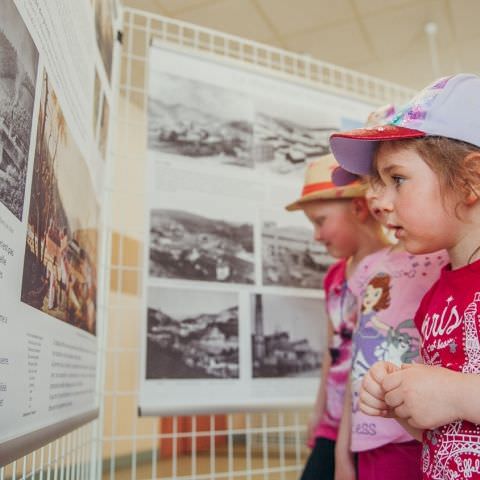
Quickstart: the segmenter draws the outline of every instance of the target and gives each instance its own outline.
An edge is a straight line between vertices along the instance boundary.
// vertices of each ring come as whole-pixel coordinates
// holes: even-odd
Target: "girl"
[[[394,420],[389,418],[373,418],[366,415],[359,409],[359,397],[362,381],[371,366],[380,360],[387,361],[398,365],[411,362],[418,357],[419,335],[412,320],[419,301],[438,276],[441,268],[447,261],[446,254],[441,252],[430,255],[410,255],[400,241],[394,246],[390,246],[364,258],[348,282],[351,291],[356,296],[359,309],[357,326],[353,339],[353,355],[350,394],[345,401],[345,407],[336,448],[338,456],[349,449],[357,455],[359,480],[371,479],[412,480],[421,478],[420,467],[421,445]],[[378,199],[383,187],[377,180],[370,179],[366,195],[372,212],[383,224],[387,224],[383,210],[379,208]],[[349,475],[336,475],[337,480],[352,479]]]
[[[330,255],[340,260],[328,270],[324,280],[324,286],[326,297],[326,308],[329,320],[327,344],[329,348],[324,357],[322,365],[322,376],[312,417],[309,423],[308,438],[312,450],[301,477],[302,480],[333,480],[335,467],[334,458],[334,450],[338,427],[342,413],[345,387],[350,368],[352,331],[356,322],[356,301],[347,286],[346,280],[354,272],[359,261],[365,256],[383,247],[386,243],[380,224],[370,214],[364,196],[365,188],[358,182],[338,188],[331,182],[330,173],[337,165],[332,155],[326,155],[309,164],[307,169],[301,198],[288,206],[286,210],[302,210],[314,227],[314,238],[325,245]]]
[[[360,405],[363,411],[372,415],[385,415],[391,412],[413,432],[423,437],[422,468],[424,479],[480,479],[480,432],[478,402],[469,395],[478,390],[478,374],[480,370],[479,314],[480,290],[480,128],[480,78],[474,75],[460,74],[438,80],[421,92],[391,123],[375,129],[347,132],[331,138],[331,145],[338,161],[345,168],[356,173],[370,172],[373,164],[385,185],[379,202],[389,224],[411,253],[425,254],[445,247],[451,263],[443,269],[440,277],[424,297],[415,316],[415,322],[421,336],[421,352],[425,365],[399,369],[389,362],[376,364],[364,379]],[[421,412],[427,412],[425,426],[422,421]],[[423,426],[438,427],[422,431]]]

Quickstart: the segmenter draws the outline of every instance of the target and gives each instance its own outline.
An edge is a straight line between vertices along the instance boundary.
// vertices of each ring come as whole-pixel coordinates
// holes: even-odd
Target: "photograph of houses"
[[[150,76],[150,84],[148,106],[148,148],[159,158],[168,158],[176,161],[187,160],[190,165],[201,167],[207,166],[230,165],[249,168],[253,167],[252,147],[253,143],[253,106],[249,97],[238,92],[195,80],[156,71],[152,65]]]
[[[25,189],[35,95],[35,88],[38,66],[38,52],[28,31],[21,17],[12,0],[4,0],[2,3],[0,21],[0,201],[17,219],[22,220],[23,214]]]
[[[90,174],[83,157],[73,139],[55,93],[45,71],[42,80],[42,94],[38,122],[30,205],[29,211],[21,296],[23,302],[56,318],[91,333],[96,334],[97,274],[98,208]]]
[[[208,209],[198,208],[198,212],[191,207],[187,209],[152,209],[150,215],[150,231],[149,272],[152,277],[172,278],[218,282],[250,284],[254,283],[254,249],[253,224],[235,219],[225,219],[218,215],[207,216],[202,212],[212,212],[214,206],[210,205]]]
[[[112,68],[113,48],[114,35],[113,30],[113,9],[112,0],[95,0],[95,25],[96,39],[108,79],[111,79]]]
[[[264,210],[262,222],[262,284],[267,285],[300,288],[322,289],[324,276],[330,265],[334,263],[335,259],[329,255],[324,245],[317,242],[313,239],[313,229],[301,213],[292,213],[281,211],[272,211]]]
[[[147,294],[147,338],[146,379],[162,379],[239,378],[238,299],[237,295],[232,293],[149,287]]]
[[[272,295],[262,295],[256,294],[251,296],[252,342],[252,378],[288,377],[312,377],[319,378],[322,356],[325,349],[326,333],[326,317],[324,310],[323,300],[317,299]]]
[[[291,174],[301,178],[306,165],[310,160],[329,152],[329,136],[339,129],[338,121],[329,113],[322,114],[320,109],[313,110],[307,107],[282,101],[280,102],[259,97],[255,102],[254,151],[255,167],[261,171],[282,175]]]

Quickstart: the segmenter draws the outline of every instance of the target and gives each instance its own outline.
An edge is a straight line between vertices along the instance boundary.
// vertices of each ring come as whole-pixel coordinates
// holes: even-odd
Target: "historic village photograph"
[[[251,294],[252,358],[252,378],[291,377],[312,377],[319,378],[322,356],[325,349],[327,326],[323,300],[319,299],[265,294]]]
[[[150,75],[150,83],[148,105],[148,148],[155,158],[166,158],[177,161],[186,160],[195,167],[226,165],[253,168],[253,105],[249,97],[239,92],[199,81],[156,71],[152,68]]]
[[[149,287],[147,294],[147,344],[146,379],[163,379],[167,378],[184,379],[216,378],[220,379],[239,378],[238,294],[227,292],[176,289],[161,287]]]
[[[2,3],[2,12],[0,18],[0,201],[17,219],[22,220],[32,125],[32,120],[35,97],[35,86],[37,75],[39,53],[13,1],[5,0]]]
[[[215,205],[202,208],[201,204],[177,209],[151,209],[150,217],[149,273],[151,277],[210,281],[230,283],[253,284],[255,279],[253,223],[248,223],[248,212],[240,211],[236,212],[237,218],[233,217],[233,209],[229,216]]]
[[[324,277],[328,269],[336,260],[328,254],[325,246],[313,239],[313,229],[301,212],[287,212],[283,210],[273,210],[263,209],[262,214],[262,285],[302,288],[322,289]]]
[[[339,129],[338,122],[332,114],[320,111],[321,105],[315,110],[308,106],[270,99],[266,97],[255,99],[254,148],[255,167],[261,172],[267,172],[279,175],[294,175],[301,180],[306,164],[313,159],[329,152],[329,136]]]
[[[96,334],[98,238],[99,209],[91,177],[84,159],[71,134],[56,95],[45,71],[43,72],[42,93],[37,130],[37,135],[24,262],[21,296],[23,302],[56,318],[91,333]]]

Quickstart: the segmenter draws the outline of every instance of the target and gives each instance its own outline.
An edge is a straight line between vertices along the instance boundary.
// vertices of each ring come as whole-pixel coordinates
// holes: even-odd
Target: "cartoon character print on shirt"
[[[466,373],[480,373],[480,292],[476,292],[461,316],[453,296],[447,297],[443,310],[430,315],[426,315],[422,325],[422,335],[423,339],[422,352],[425,363],[442,366]],[[450,479],[480,479],[480,425],[476,425],[469,422],[459,420],[452,423],[424,433],[424,443],[422,453],[422,462],[423,472],[431,479],[437,480]]]
[[[413,319],[409,319],[400,323],[396,328],[395,328],[384,325],[387,330],[387,337],[382,343],[375,348],[375,355],[378,361],[382,360],[391,362],[398,365],[405,363],[411,363],[414,359],[418,357],[419,347],[419,341],[417,337],[412,337],[408,332],[408,330],[415,329],[415,325]]]
[[[380,273],[369,281],[364,291],[357,328],[355,332],[354,345],[354,350],[352,362],[352,380],[355,381],[361,380],[371,366],[377,359],[374,352],[377,347],[385,340],[386,336],[383,330],[384,324],[378,321],[377,313],[388,308],[390,304],[390,297],[391,279],[389,275],[384,273]]]
[[[378,313],[389,308],[390,302],[391,276],[385,273],[379,273],[368,282],[362,300],[362,305],[354,340],[354,351],[352,363],[352,382],[360,382],[371,366],[379,360],[389,361],[396,364],[409,363],[418,356],[419,345],[417,337],[408,333],[416,328],[412,319],[405,320],[394,327],[387,325],[378,318]],[[358,388],[353,388],[353,411],[358,409]]]

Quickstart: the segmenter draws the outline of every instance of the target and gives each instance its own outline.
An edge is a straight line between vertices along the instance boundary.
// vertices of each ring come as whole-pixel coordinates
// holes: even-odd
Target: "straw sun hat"
[[[304,184],[300,198],[286,206],[286,210],[291,211],[302,209],[304,204],[316,200],[320,200],[361,197],[365,192],[365,186],[357,181],[350,184],[339,187],[332,183],[331,176],[332,172],[339,166],[332,154],[327,154],[316,159],[308,164],[305,174]]]

